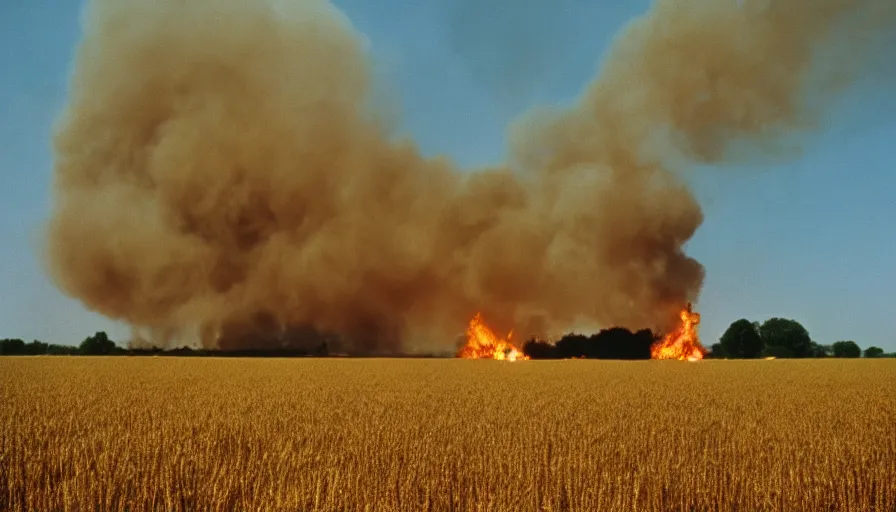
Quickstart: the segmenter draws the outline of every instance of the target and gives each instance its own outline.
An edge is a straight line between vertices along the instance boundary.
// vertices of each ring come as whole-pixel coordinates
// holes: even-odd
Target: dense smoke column
[[[855,35],[893,27],[894,7],[883,0],[798,0],[783,2],[660,1],[619,35],[593,83],[571,109],[534,111],[512,126],[509,164],[501,168],[460,171],[448,159],[423,157],[412,142],[397,137],[380,123],[369,90],[369,66],[361,39],[341,13],[326,1],[207,0],[194,2],[93,0],[88,5],[67,105],[60,118],[55,141],[54,206],[47,233],[47,268],[59,287],[94,311],[129,323],[164,346],[192,338],[204,346],[231,348],[301,347],[336,338],[342,350],[376,353],[449,346],[477,310],[501,333],[515,327],[520,336],[553,334],[582,321],[604,326],[667,328],[682,305],[698,297],[704,268],[682,250],[703,220],[701,209],[678,174],[692,162],[722,164],[736,156],[732,149],[772,152],[780,134],[812,127],[812,103],[845,83],[866,40]],[[824,58],[823,74],[814,63],[834,43],[851,45],[850,61],[836,53]]]

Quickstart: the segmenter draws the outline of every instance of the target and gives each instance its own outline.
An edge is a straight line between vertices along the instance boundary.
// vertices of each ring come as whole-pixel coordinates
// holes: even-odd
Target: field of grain
[[[0,510],[302,510],[675,511],[682,510],[877,511],[896,510],[896,360],[638,362],[558,361],[377,360],[0,357]]]

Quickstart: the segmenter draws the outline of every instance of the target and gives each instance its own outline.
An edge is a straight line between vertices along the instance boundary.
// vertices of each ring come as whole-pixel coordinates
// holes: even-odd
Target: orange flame
[[[651,348],[651,359],[671,359],[697,361],[703,359],[706,351],[699,341],[697,330],[700,320],[700,314],[692,311],[692,307],[690,303],[680,312],[681,324],[677,329],[667,335],[661,340],[653,344]]]
[[[531,359],[520,350],[515,347],[511,342],[512,331],[501,341],[482,320],[481,314],[477,313],[470,322],[467,331],[467,344],[458,352],[457,357],[468,359],[489,359],[513,361]]]

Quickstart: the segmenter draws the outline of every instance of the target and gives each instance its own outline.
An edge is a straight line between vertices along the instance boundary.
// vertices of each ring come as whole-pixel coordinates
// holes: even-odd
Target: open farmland
[[[639,362],[554,361],[376,360],[125,358],[6,358],[0,358],[0,508],[7,510],[505,510],[671,510],[890,511],[896,506],[896,360]]]

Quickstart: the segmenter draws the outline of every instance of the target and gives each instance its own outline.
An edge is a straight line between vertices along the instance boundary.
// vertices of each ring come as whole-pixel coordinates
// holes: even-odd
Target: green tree
[[[834,357],[843,358],[856,358],[861,357],[862,352],[859,346],[855,342],[850,340],[851,341],[838,341],[833,344],[833,351]]]
[[[766,348],[765,353],[778,357],[806,358],[812,356],[812,341],[807,330],[796,320],[775,317],[767,320],[759,327],[760,335]]]
[[[707,358],[717,358],[715,359],[725,358],[729,357],[724,347],[721,343],[716,343],[711,345],[709,355],[708,353]]]
[[[763,340],[755,324],[743,318],[732,323],[725,332],[720,339],[720,343],[728,357],[737,358],[758,358],[762,353],[764,346]]]
[[[79,347],[73,346],[67,346],[51,344],[47,348],[46,353],[50,355],[79,355]]]
[[[766,357],[785,358],[793,358],[795,357],[793,352],[790,348],[782,346],[766,346],[762,352],[762,356]]]
[[[882,348],[874,346],[869,346],[871,347],[866,348],[864,352],[864,358],[878,358],[883,356],[884,352]]]
[[[25,346],[25,353],[29,355],[42,355],[47,354],[48,344],[38,340],[34,340],[26,345]]]
[[[4,339],[0,341],[0,355],[23,355],[25,352],[26,343],[20,339]]]
[[[117,348],[114,342],[110,340],[105,332],[101,331],[85,339],[79,346],[79,350],[82,354],[89,355],[108,355],[114,353]]]

